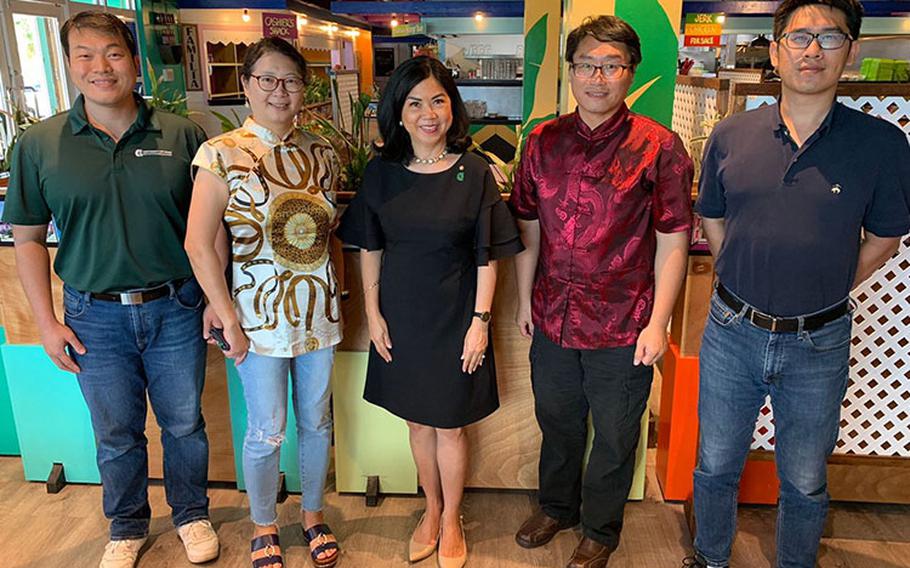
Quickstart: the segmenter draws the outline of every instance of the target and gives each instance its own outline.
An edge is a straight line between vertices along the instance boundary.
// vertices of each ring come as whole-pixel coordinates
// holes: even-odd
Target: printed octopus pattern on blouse
[[[339,177],[339,167],[333,148],[323,138],[296,129],[283,140],[248,118],[242,127],[208,141],[199,150],[193,165],[207,169],[227,181],[230,194],[224,218],[232,239],[232,293],[244,330],[250,338],[251,350],[262,355],[289,357],[335,345],[342,340],[338,284],[329,253],[331,232],[336,222],[335,188]]]

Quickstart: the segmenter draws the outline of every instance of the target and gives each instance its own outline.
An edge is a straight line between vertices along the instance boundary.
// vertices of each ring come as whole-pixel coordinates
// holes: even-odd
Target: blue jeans
[[[782,568],[813,568],[828,508],[826,461],[833,450],[838,436],[841,405],[847,387],[852,316],[848,313],[816,330],[791,333],[775,333],[756,327],[743,317],[746,307],[736,314],[714,293],[700,353],[699,419],[700,423],[699,462],[694,475],[694,501],[697,530],[695,549],[712,565],[727,566],[734,540],[739,482],[752,440],[756,419],[766,395],[770,395],[774,414],[776,467],[780,483],[779,506],[777,524],[777,567]]]
[[[130,306],[91,298],[90,294],[64,287],[65,322],[86,347],[86,354],[70,353],[82,371],[76,376],[90,412],[97,449],[97,461],[102,481],[104,514],[111,520],[110,535],[113,541],[147,536],[151,512],[148,501],[148,459],[145,432],[148,396],[161,430],[165,492],[175,526],[208,517],[207,479],[208,469],[208,444],[201,409],[201,395],[204,383],[206,346],[201,334],[202,292],[194,278],[179,287],[170,284],[170,295],[143,304]]]
[[[285,437],[288,401],[288,373],[293,383],[293,403],[297,421],[298,447],[302,497],[301,509],[312,513],[323,509],[323,495],[328,468],[332,426],[329,403],[331,394],[330,379],[334,355],[334,346],[290,358],[264,356],[249,352],[246,359],[236,367],[243,386],[248,418],[247,429],[244,440],[242,465],[251,511],[251,519],[256,525],[267,526],[277,523],[276,499],[278,490],[280,447]]]

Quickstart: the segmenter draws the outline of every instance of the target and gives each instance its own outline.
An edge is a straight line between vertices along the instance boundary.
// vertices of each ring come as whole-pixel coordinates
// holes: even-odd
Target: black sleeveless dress
[[[491,336],[484,363],[471,375],[461,372],[464,337],[472,322],[477,284],[477,268],[493,260],[515,255],[523,249],[516,224],[500,194],[486,161],[468,152],[446,171],[430,174],[414,173],[399,163],[374,158],[366,168],[363,184],[344,214],[337,234],[342,241],[369,250],[384,250],[380,279],[380,309],[387,323],[393,347],[391,364],[382,360],[371,344],[364,398],[406,420],[439,428],[459,428],[488,416],[499,407]]]

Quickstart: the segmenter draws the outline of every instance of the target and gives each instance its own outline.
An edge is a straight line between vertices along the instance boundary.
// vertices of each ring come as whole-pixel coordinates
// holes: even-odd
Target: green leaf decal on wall
[[[531,116],[536,96],[537,80],[547,47],[547,27],[548,15],[544,14],[532,27],[525,36],[524,78],[523,89],[523,117]]]
[[[663,7],[658,0],[616,0],[616,15],[627,21],[637,32],[641,40],[643,60],[636,71],[635,79],[629,91],[634,93],[642,87],[653,81],[650,87],[640,93],[632,108],[637,112],[651,117],[668,127],[671,123],[678,48],[678,39],[676,31]]]

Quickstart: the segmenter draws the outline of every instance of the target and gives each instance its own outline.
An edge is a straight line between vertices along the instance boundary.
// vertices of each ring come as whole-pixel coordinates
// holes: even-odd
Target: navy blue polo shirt
[[[734,115],[718,124],[709,140],[704,155],[696,211],[704,218],[724,218],[725,236],[715,268],[722,285],[756,308],[774,316],[793,316],[816,312],[845,300],[850,290],[856,273],[862,228],[880,237],[900,237],[910,232],[910,180],[907,175],[910,153],[907,136],[895,125],[835,103],[819,129],[799,148],[791,138],[776,104]]]

